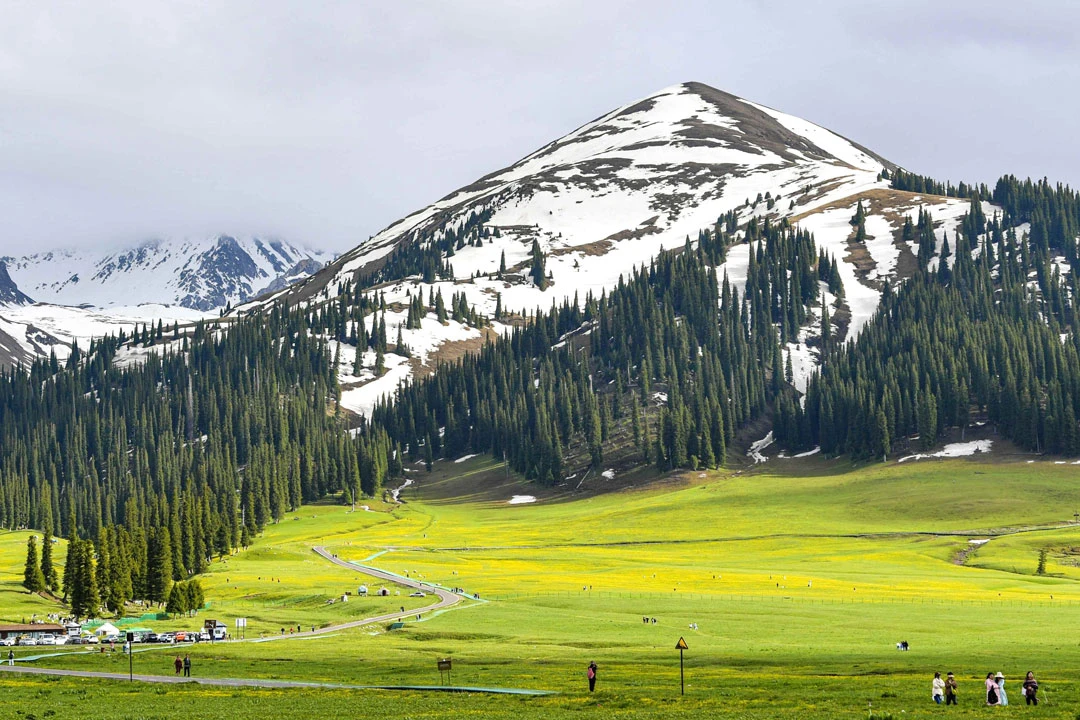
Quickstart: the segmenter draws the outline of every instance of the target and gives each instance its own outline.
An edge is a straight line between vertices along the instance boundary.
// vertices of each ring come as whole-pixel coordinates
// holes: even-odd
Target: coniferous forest
[[[71,542],[62,574],[29,546],[26,586],[66,596],[79,615],[141,599],[188,610],[201,592],[187,582],[213,557],[250,543],[254,535],[303,503],[336,494],[345,502],[377,494],[402,473],[404,464],[488,452],[531,480],[552,486],[563,481],[571,454],[599,470],[616,427],[629,428],[634,457],[661,470],[721,466],[742,427],[767,416],[781,445],[869,459],[887,458],[902,437],[930,448],[944,432],[980,417],[1023,449],[1080,455],[1080,340],[1075,332],[1080,198],[1069,188],[1005,177],[994,187],[944,184],[899,171],[892,178],[895,188],[970,198],[971,206],[956,235],[939,243],[929,213],[907,222],[901,233],[918,251],[914,275],[884,292],[880,310],[855,341],[842,344],[820,288],[843,298],[836,258],[818,251],[812,236],[786,224],[755,218],[739,228],[734,213],[624,278],[613,290],[517,316],[497,318],[513,326],[508,335],[401,387],[366,419],[347,418],[339,409],[336,369],[344,345],[375,352],[377,373],[387,352],[409,355],[403,342],[388,343],[384,300],[376,284],[392,279],[445,277],[454,251],[487,237],[480,215],[441,238],[414,238],[392,253],[378,274],[342,284],[335,296],[289,308],[282,305],[186,330],[147,325],[129,336],[102,338],[61,364],[53,357],[0,375],[0,526],[37,528]],[[488,323],[461,295],[415,293],[408,308],[408,328],[452,319],[478,327]],[[822,361],[803,398],[795,391],[784,348],[814,323]],[[746,286],[741,295],[718,270],[734,242],[750,244]],[[546,284],[543,253],[535,246],[529,273],[538,288]],[[1004,208],[1003,216],[984,216],[983,197]],[[852,222],[855,239],[862,229],[861,207]]]

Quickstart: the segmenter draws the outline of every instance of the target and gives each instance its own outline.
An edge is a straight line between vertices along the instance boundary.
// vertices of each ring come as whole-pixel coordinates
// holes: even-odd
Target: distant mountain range
[[[131,248],[108,252],[91,249],[56,250],[16,257],[0,257],[8,272],[0,277],[0,304],[23,304],[30,298],[37,302],[64,305],[91,305],[97,308],[146,304],[172,305],[207,312],[245,301],[268,289],[279,289],[284,283],[305,277],[321,268],[333,255],[276,239],[220,235],[202,239],[152,240]]]

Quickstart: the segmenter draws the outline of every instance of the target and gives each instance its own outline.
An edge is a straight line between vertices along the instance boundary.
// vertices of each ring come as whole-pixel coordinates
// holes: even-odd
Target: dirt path
[[[410,686],[406,685],[378,686],[249,678],[222,678],[184,677],[172,675],[150,675],[134,674],[131,679],[139,682],[169,684],[182,684],[191,683],[210,686],[270,688],[318,688],[364,690],[370,689],[482,693],[538,696],[555,694],[549,691],[507,688],[489,688],[446,686]],[[32,675],[56,676],[129,681],[129,675],[124,673],[67,670],[21,666],[10,667],[5,664],[0,668],[2,672]]]

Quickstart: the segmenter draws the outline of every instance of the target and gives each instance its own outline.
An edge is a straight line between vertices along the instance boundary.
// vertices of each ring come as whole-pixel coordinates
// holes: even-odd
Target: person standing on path
[[[183,665],[184,677],[191,677],[191,661],[189,655],[185,655],[183,661]]]
[[[1025,699],[1027,705],[1038,705],[1037,690],[1038,692],[1038,684],[1034,676],[1032,671],[1028,671],[1023,684],[1023,692]]]
[[[945,683],[945,705],[957,705],[957,683],[953,673],[949,672],[947,675]]]
[[[183,661],[181,657],[177,655],[174,661],[175,676],[180,676],[183,669]]]
[[[935,672],[932,682],[932,698],[935,703],[940,705],[944,702],[945,682],[942,680],[940,672]]]
[[[13,650],[9,650],[8,657],[8,662],[9,666],[13,666],[15,665],[14,654]]]
[[[596,683],[598,667],[595,662],[590,662],[587,669],[587,675],[589,686],[589,692],[594,692]]]

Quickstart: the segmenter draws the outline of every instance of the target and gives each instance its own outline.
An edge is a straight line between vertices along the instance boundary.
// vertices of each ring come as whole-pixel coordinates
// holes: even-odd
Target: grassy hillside
[[[952,714],[977,717],[1023,712],[1018,680],[1029,668],[1038,674],[1053,703],[1039,715],[1074,718],[1079,695],[1080,568],[1073,564],[1080,538],[1072,513],[1080,504],[1077,468],[1049,463],[993,464],[959,460],[852,467],[844,461],[772,461],[757,472],[691,474],[648,486],[613,489],[635,478],[590,479],[577,494],[541,494],[485,459],[439,464],[402,493],[405,505],[353,512],[339,505],[306,506],[266,532],[252,548],[214,565],[205,582],[215,617],[251,616],[264,630],[294,622],[328,624],[376,613],[378,602],[325,605],[326,598],[365,581],[312,555],[310,546],[323,543],[340,556],[479,594],[481,602],[425,618],[393,632],[377,625],[316,639],[192,648],[197,675],[293,678],[364,684],[429,684],[438,682],[435,658],[453,656],[455,684],[556,689],[558,697],[527,699],[363,693],[365,708],[414,716],[561,717],[592,708],[612,717],[663,717],[693,713],[724,717],[865,717],[870,702],[876,712],[918,718],[942,713],[928,698],[932,672],[953,670],[961,680],[961,707]],[[170,696],[207,717],[253,717],[273,706],[339,713],[359,700],[356,691],[218,691],[135,687],[136,697]],[[71,691],[98,697],[116,688],[97,681],[8,679],[5,687],[37,693],[0,693],[0,710],[65,713],[59,698]],[[65,653],[36,664],[71,668],[126,670],[126,657]],[[1012,708],[982,708],[980,678],[999,669],[1010,678]],[[0,536],[4,580],[21,569],[25,533]],[[170,674],[171,648],[136,654],[136,672]],[[678,698],[678,637],[687,638],[687,697]],[[593,698],[583,692],[585,663],[600,664],[600,692]],[[16,592],[5,592],[0,617],[13,617]],[[1035,575],[1039,550],[1048,549],[1047,575]],[[537,494],[536,504],[508,505],[512,495]],[[911,652],[896,652],[899,640],[910,641]]]

